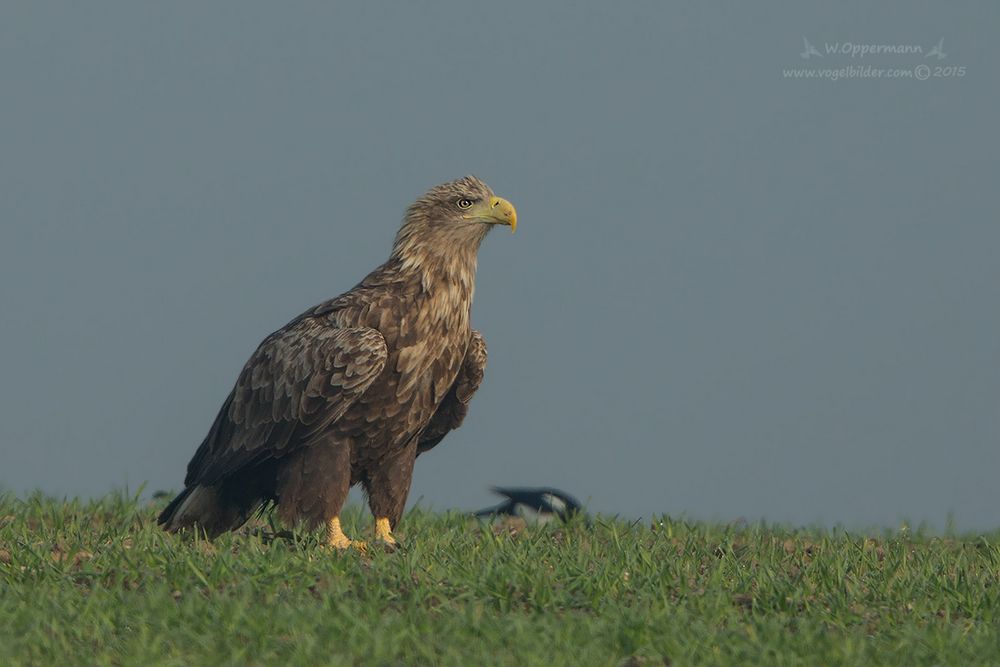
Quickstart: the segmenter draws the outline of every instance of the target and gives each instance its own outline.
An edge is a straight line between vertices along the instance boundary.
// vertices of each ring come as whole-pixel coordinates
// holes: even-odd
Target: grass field
[[[166,535],[153,525],[157,506],[118,495],[91,502],[0,498],[0,664],[166,664],[606,665],[713,664],[1000,664],[1000,534],[946,538],[898,533],[869,536],[758,525],[724,526],[660,518],[635,524],[604,519],[561,526],[488,525],[458,514],[408,513],[398,531],[406,547],[395,553],[329,553],[312,533],[268,543],[251,534],[228,535],[212,543]],[[368,532],[370,520],[357,508],[344,521],[351,533]]]

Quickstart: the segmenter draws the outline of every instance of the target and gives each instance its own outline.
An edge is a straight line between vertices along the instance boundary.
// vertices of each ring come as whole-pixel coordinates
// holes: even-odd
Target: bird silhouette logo
[[[943,36],[939,41],[925,56],[926,57],[936,56],[938,60],[942,60],[947,58],[947,54],[943,50],[943,45],[944,41]]]
[[[813,56],[822,57],[822,54],[809,42],[807,38],[803,37],[804,47],[804,51],[799,55],[804,59],[808,59]]]

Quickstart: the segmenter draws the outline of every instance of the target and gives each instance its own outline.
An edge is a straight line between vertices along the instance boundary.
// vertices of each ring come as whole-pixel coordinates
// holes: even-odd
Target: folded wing
[[[483,380],[487,359],[487,352],[484,339],[478,331],[472,330],[468,348],[457,378],[421,435],[418,444],[418,455],[429,450],[438,444],[450,431],[458,428],[462,423],[468,411],[468,404]]]
[[[311,445],[355,403],[382,371],[388,356],[385,341],[377,330],[365,327],[333,328],[321,320],[302,319],[266,338],[244,367],[232,391],[220,410],[208,434],[188,466],[185,485],[189,487],[196,484],[212,485],[231,473],[270,458],[280,458],[296,448]]]

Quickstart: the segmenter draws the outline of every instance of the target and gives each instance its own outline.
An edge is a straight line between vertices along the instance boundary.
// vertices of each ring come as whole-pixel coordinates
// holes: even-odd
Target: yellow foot
[[[367,550],[367,545],[364,541],[352,540],[345,535],[341,527],[339,517],[334,517],[329,522],[327,526],[327,546],[339,550],[344,550],[352,548],[362,551]]]
[[[391,532],[389,519],[385,517],[376,518],[375,529],[375,540],[381,542],[387,547],[393,550],[399,545]]]

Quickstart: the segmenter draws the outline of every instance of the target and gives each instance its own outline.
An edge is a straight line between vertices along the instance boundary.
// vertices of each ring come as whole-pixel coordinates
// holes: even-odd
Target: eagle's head
[[[488,185],[476,177],[471,175],[433,187],[409,206],[402,225],[397,236],[394,251],[411,253],[418,250],[432,253],[439,251],[448,253],[468,249],[474,252],[488,232],[494,225],[507,225],[514,231],[517,224],[516,210],[510,202],[496,195]]]
[[[411,219],[421,219],[435,226],[458,229],[485,225],[489,226],[499,224],[511,226],[512,231],[516,229],[517,216],[513,205],[503,198],[496,196],[488,185],[476,177],[471,175],[460,179],[438,185],[432,188],[410,205],[407,212],[407,222]]]

